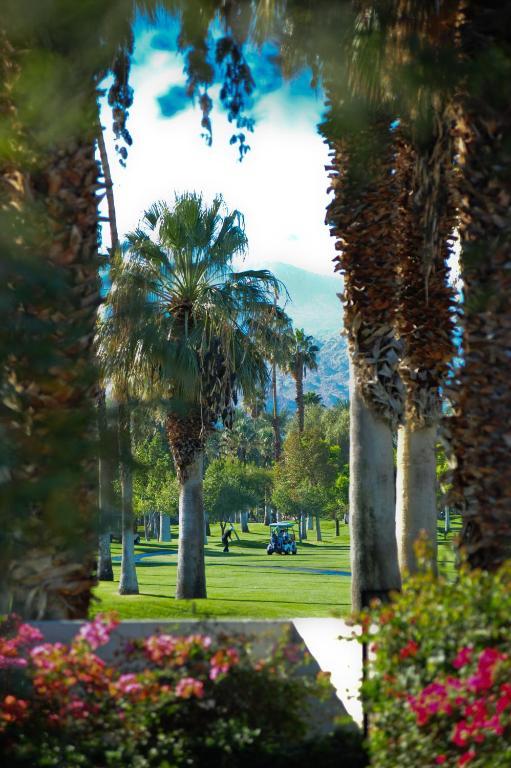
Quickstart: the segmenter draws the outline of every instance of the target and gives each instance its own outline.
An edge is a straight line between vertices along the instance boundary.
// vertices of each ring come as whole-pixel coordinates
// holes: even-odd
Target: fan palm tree
[[[262,313],[253,324],[252,331],[259,345],[264,351],[271,370],[272,418],[272,423],[274,435],[274,461],[280,461],[282,449],[281,418],[279,414],[278,401],[277,372],[279,366],[284,366],[289,356],[289,350],[292,339],[292,325],[289,317],[282,308],[278,306],[278,292],[274,297],[273,306],[267,311]]]
[[[271,311],[274,292],[280,290],[280,284],[269,271],[234,271],[232,258],[244,254],[247,244],[242,215],[237,211],[228,212],[219,196],[208,206],[196,192],[177,195],[173,208],[160,201],[145,212],[140,228],[128,235],[124,253],[118,256],[112,270],[112,286],[107,303],[107,312],[100,336],[100,347],[109,369],[123,372],[131,392],[146,398],[162,397],[167,407],[166,428],[180,487],[179,514],[179,550],[176,598],[198,598],[206,596],[204,556],[204,517],[202,495],[204,441],[218,420],[231,427],[238,392],[250,392],[265,383],[267,376],[263,351],[257,344],[252,329]]]
[[[462,543],[466,550],[469,563],[474,567],[494,569],[511,557],[511,438],[509,428],[511,421],[511,389],[509,385],[509,366],[511,342],[511,270],[511,220],[509,212],[511,197],[511,157],[509,139],[511,132],[511,115],[508,92],[501,84],[508,81],[511,70],[511,54],[509,43],[510,4],[493,0],[479,1],[464,5],[461,44],[468,75],[463,93],[461,119],[458,127],[463,143],[460,153],[462,170],[461,227],[461,267],[464,297],[462,320],[464,363],[456,378],[457,387],[452,396],[454,415],[446,424],[456,460],[453,476],[452,500],[463,514]]]
[[[98,559],[98,580],[113,581],[113,571],[111,555],[110,538],[113,515],[113,496],[114,464],[112,452],[112,442],[109,438],[112,431],[112,425],[108,418],[105,388],[101,386],[97,400],[98,417],[99,459],[98,465],[99,489],[99,523],[100,529]],[[108,217],[111,241],[111,254],[119,248],[119,243],[113,186],[108,155],[104,138],[103,128],[98,118],[97,139],[102,171],[103,173],[108,210]]]
[[[395,286],[397,273],[396,222],[399,187],[393,174],[394,153],[388,117],[376,117],[366,130],[343,140],[331,141],[331,185],[335,194],[326,213],[339,252],[336,269],[344,273],[344,322],[350,354],[350,520],[352,587],[352,606],[356,611],[375,597],[385,598],[389,591],[400,587],[395,526],[395,488],[392,436],[403,416],[403,386],[397,370],[402,348],[394,328],[396,311]],[[369,153],[374,153],[371,163],[365,163]]]
[[[8,595],[6,606],[27,618],[70,619],[86,617],[94,579],[95,515],[97,504],[90,472],[94,433],[95,365],[91,348],[99,296],[97,206],[98,170],[94,155],[94,127],[88,111],[96,96],[88,59],[78,76],[60,32],[49,33],[51,22],[46,16],[39,27],[28,32],[10,8],[3,15],[0,36],[0,105],[4,141],[0,159],[0,199],[2,267],[2,327],[13,329],[12,342],[5,333],[1,352],[2,443],[9,448],[0,458],[2,470],[1,506],[10,510],[14,535],[4,532],[0,566]],[[52,57],[56,64],[46,83],[49,94],[55,88],[53,107],[62,110],[68,102],[69,88],[73,90],[73,118],[50,124],[47,120],[47,104],[30,97],[27,75],[28,59],[42,61]],[[77,39],[73,58],[86,41]],[[27,47],[45,52],[27,56]],[[41,130],[41,120],[46,121],[47,129]]]
[[[294,380],[296,389],[296,398],[299,432],[302,433],[304,428],[304,398],[303,383],[307,370],[317,370],[317,356],[320,348],[315,344],[312,336],[305,334],[304,329],[295,329],[293,335],[290,345],[289,352],[289,356],[286,362],[286,371],[290,373]]]
[[[122,545],[121,568],[118,591],[120,595],[138,594],[139,590],[136,570],[134,550],[133,480],[133,469],[131,416],[131,410],[126,391],[117,390],[115,394],[117,403],[119,459],[121,494],[121,525]]]
[[[449,121],[445,118],[438,120],[428,146],[419,150],[398,131],[395,170],[396,179],[404,191],[400,207],[402,224],[399,256],[398,309],[396,316],[396,327],[405,347],[399,368],[406,389],[406,415],[398,433],[396,528],[401,572],[413,572],[417,568],[414,545],[421,533],[427,533],[432,557],[436,562],[437,524],[437,505],[436,448],[441,411],[441,395],[454,353],[452,334],[453,314],[452,309],[453,291],[448,281],[448,263],[451,256],[456,218],[455,194],[458,173],[454,161],[454,150]],[[426,181],[420,172],[426,166],[431,176]],[[434,227],[426,225],[427,215],[434,220]]]

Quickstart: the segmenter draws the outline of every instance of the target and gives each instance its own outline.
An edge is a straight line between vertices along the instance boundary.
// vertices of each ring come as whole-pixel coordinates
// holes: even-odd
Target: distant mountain
[[[349,368],[346,338],[338,333],[321,339],[317,339],[320,350],[318,357],[318,371],[307,372],[304,387],[304,391],[313,391],[321,395],[324,405],[330,406],[340,399],[348,399],[349,381]],[[279,372],[278,387],[279,407],[292,411],[296,410],[295,397],[295,385],[291,376],[284,375]]]
[[[341,333],[343,325],[341,303],[337,295],[343,288],[342,279],[338,276],[321,275],[279,262],[275,262],[262,265],[273,272],[286,286],[291,298],[285,308],[295,326],[314,336],[320,348],[317,371],[308,372],[304,384],[305,391],[314,391],[321,395],[324,404],[330,406],[340,399],[348,399],[348,359],[346,339]],[[280,408],[285,408],[291,411],[295,411],[295,387],[292,378],[279,373],[278,394]]]
[[[263,265],[274,273],[276,277],[286,285],[291,299],[286,306],[286,311],[298,328],[304,328],[306,332],[319,338],[333,335],[342,329],[342,310],[340,301],[337,294],[342,291],[343,283],[340,276],[331,276],[314,273],[280,262],[271,262]]]

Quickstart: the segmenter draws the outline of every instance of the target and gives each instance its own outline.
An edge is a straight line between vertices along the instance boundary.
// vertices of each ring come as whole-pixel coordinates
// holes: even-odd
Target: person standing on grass
[[[227,530],[223,533],[222,538],[221,540],[224,546],[223,552],[228,553],[229,551],[229,540],[232,535],[233,530],[231,525],[231,528]]]

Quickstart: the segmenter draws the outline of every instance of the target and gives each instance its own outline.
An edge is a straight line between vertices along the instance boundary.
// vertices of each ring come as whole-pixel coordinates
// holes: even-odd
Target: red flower
[[[471,749],[470,750],[463,754],[458,760],[458,766],[463,766],[467,764],[471,761],[476,757],[476,753],[475,750]]]
[[[457,746],[462,747],[466,746],[470,738],[471,734],[471,730],[466,720],[462,720],[456,724],[454,734],[452,740]]]
[[[417,642],[413,640],[409,640],[405,646],[399,650],[399,656],[402,661],[403,660],[411,656],[415,656],[419,648],[419,646]]]
[[[472,647],[466,646],[461,648],[453,662],[453,666],[457,669],[459,669],[465,666],[471,662],[473,651]]]

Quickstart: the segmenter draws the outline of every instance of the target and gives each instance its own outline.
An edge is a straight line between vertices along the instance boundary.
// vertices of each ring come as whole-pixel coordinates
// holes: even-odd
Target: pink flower
[[[83,640],[89,645],[92,650],[96,650],[99,647],[104,645],[109,641],[111,632],[120,623],[115,617],[99,614],[92,622],[88,622],[82,626],[78,634],[79,639]]]
[[[461,648],[453,662],[453,666],[457,669],[462,668],[471,662],[473,651],[473,647],[466,646]]]
[[[211,637],[207,636],[204,636],[197,634],[193,635],[189,635],[186,639],[187,644],[192,645],[196,645],[206,650],[211,646],[212,642]]]
[[[62,644],[58,643],[53,644],[45,643],[34,647],[30,651],[30,655],[34,664],[38,669],[42,669],[47,671],[53,669],[55,665],[54,659],[56,654],[62,651],[64,647]]]
[[[484,670],[478,671],[467,679],[467,687],[471,689],[476,692],[486,691],[491,688],[493,681],[491,671],[488,669],[482,669]]]
[[[125,674],[121,675],[117,682],[116,687],[120,693],[128,695],[141,692],[143,688],[142,684],[137,680],[136,674]]]
[[[507,659],[507,654],[500,652],[497,649],[489,647],[491,648],[486,648],[480,653],[478,661],[478,666],[480,669],[487,668],[493,668],[499,660],[500,661]]]
[[[17,657],[5,656],[0,653],[0,669],[8,669],[23,668],[27,666],[27,660],[23,658]]]
[[[172,657],[176,648],[177,643],[177,639],[171,635],[161,634],[162,635],[151,636],[144,641],[144,648],[148,658],[155,663],[160,663]]]
[[[222,674],[226,674],[232,666],[236,665],[239,661],[239,652],[234,648],[230,648],[225,650],[221,649],[214,654],[210,661],[211,663],[211,667],[209,676],[211,680],[215,680]]]
[[[444,754],[439,754],[435,759],[435,764],[438,765],[442,765],[446,763],[447,761],[447,756]]]
[[[176,697],[187,699],[194,697],[201,698],[204,696],[204,685],[202,681],[189,677],[180,679],[177,684],[175,690]]]

